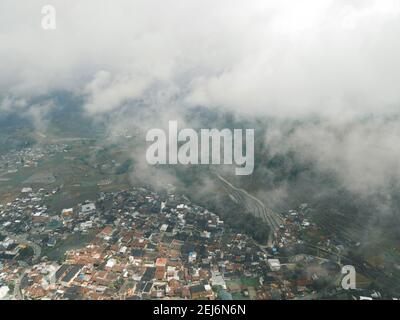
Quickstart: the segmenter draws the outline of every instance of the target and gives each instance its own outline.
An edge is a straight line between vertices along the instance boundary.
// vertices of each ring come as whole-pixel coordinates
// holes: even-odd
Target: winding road
[[[37,262],[41,255],[41,247],[37,244],[31,241],[27,240],[23,237],[15,235],[9,233],[5,233],[3,232],[6,236],[15,241],[21,244],[24,244],[33,248],[34,254],[32,258],[32,263],[33,263]]]
[[[283,223],[283,219],[281,215],[266,207],[261,200],[250,194],[245,190],[234,186],[220,175],[218,173],[214,172],[216,176],[223,185],[225,189],[233,201],[237,203],[242,205],[246,210],[267,223],[270,227],[272,232],[270,232],[268,242],[268,246],[272,246],[274,241],[275,233]]]

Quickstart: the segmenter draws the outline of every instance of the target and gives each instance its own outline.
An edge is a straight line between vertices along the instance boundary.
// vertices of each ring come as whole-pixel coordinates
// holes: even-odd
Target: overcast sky
[[[225,0],[113,0],[79,0],[74,1],[46,0],[0,0],[0,110],[18,110],[26,107],[29,98],[59,89],[69,90],[86,96],[85,108],[90,114],[98,115],[110,113],[133,100],[145,97],[166,112],[170,108],[200,105],[219,108],[253,116],[271,116],[283,119],[316,116],[326,119],[321,124],[299,129],[288,138],[282,136],[282,128],[277,128],[275,136],[268,133],[267,142],[277,152],[293,149],[314,160],[322,167],[334,171],[356,190],[383,187],[389,179],[399,175],[399,122],[388,123],[379,120],[368,123],[352,123],[354,119],[371,114],[379,116],[399,113],[400,96],[400,0],[301,0],[285,1],[253,0],[249,1]],[[41,9],[44,4],[54,5],[57,15],[57,30],[47,32],[41,28]],[[49,106],[37,106],[42,113]]]
[[[221,0],[217,1],[89,0],[72,1],[2,0],[0,4],[0,81],[1,95],[15,98],[36,95],[52,89],[68,89],[81,90],[92,96],[87,106],[91,112],[108,112],[128,99],[139,97],[145,92],[179,96],[182,104],[199,104],[237,110],[242,112],[261,113],[276,116],[297,116],[306,114],[337,115],[371,112],[391,112],[397,109],[400,97],[400,2],[396,0],[354,0],[248,1]],[[53,4],[57,12],[57,28],[54,32],[41,30],[41,9],[44,4]]]

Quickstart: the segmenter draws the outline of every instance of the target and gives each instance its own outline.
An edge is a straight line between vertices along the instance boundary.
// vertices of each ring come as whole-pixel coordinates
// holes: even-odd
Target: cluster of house
[[[87,232],[91,230],[99,230],[94,239],[88,244],[79,249],[66,251],[64,263],[60,266],[54,261],[43,261],[26,271],[21,281],[20,289],[24,297],[35,299],[41,298],[96,299],[127,298],[169,298],[214,299],[216,294],[212,287],[218,286],[222,291],[227,289],[224,278],[235,272],[241,272],[244,268],[243,264],[246,252],[257,255],[256,247],[246,246],[247,237],[233,234],[226,234],[224,224],[216,215],[200,207],[192,205],[186,197],[169,194],[158,194],[143,188],[107,194],[101,194],[97,202],[85,202],[77,208],[64,209],[58,218],[60,222],[59,232]]]
[[[4,254],[0,266],[0,293],[16,298],[37,299],[229,299],[236,298],[265,299],[290,299],[315,295],[317,291],[316,283],[325,277],[336,277],[340,272],[334,262],[301,254],[281,255],[282,251],[298,243],[302,231],[316,227],[309,224],[302,210],[288,212],[282,226],[276,235],[275,245],[270,249],[253,241],[251,237],[233,232],[218,216],[202,207],[193,204],[187,197],[170,192],[155,192],[145,188],[134,188],[118,192],[100,193],[97,201],[87,201],[72,208],[67,208],[56,214],[50,214],[45,204],[46,198],[52,196],[57,190],[48,191],[25,188],[17,199],[0,209],[0,254]],[[18,260],[17,248],[29,246],[34,243],[42,248],[56,247],[72,234],[79,235],[91,235],[88,240],[65,252],[64,257],[57,261],[50,259],[43,253],[39,257],[31,257],[22,261]]]
[[[48,190],[41,188],[35,191],[29,187],[24,187],[21,191],[20,195],[10,202],[4,204],[0,204],[0,233],[26,237],[40,245],[54,246],[57,239],[61,239],[65,234],[69,227],[63,222],[62,215],[55,215],[47,209],[47,201],[57,193],[60,189]],[[19,242],[7,236],[7,241],[0,244],[0,257],[6,258],[10,256],[9,248],[4,246],[7,242],[12,245]],[[15,252],[15,258],[19,252]]]
[[[45,145],[37,145],[17,150],[12,150],[9,152],[0,155],[0,175],[1,179],[7,179],[7,174],[12,174],[16,172],[23,167],[36,167],[39,161],[62,151],[68,146],[63,144],[47,144]]]

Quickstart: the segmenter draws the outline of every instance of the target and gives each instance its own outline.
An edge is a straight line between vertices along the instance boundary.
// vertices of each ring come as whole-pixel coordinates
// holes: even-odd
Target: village
[[[304,254],[282,254],[300,243],[301,236],[307,228],[317,228],[306,219],[307,205],[287,213],[284,223],[276,235],[276,243],[270,248],[259,244],[247,235],[234,233],[218,215],[192,203],[189,199],[170,190],[156,192],[144,187],[136,187],[118,192],[100,193],[98,199],[85,201],[71,208],[65,208],[56,214],[48,212],[45,202],[58,191],[25,187],[14,201],[0,206],[0,292],[2,299],[207,299],[313,299],[320,294],[321,284],[327,281],[340,283],[340,269],[338,264],[331,260]],[[59,257],[54,257],[52,252],[64,247]],[[62,246],[72,238],[76,241],[69,247]],[[335,284],[336,290],[340,290],[339,285]]]

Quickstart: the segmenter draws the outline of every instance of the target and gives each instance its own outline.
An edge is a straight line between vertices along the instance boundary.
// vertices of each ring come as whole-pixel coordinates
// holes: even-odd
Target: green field
[[[59,189],[57,193],[48,198],[47,205],[51,214],[58,214],[63,208],[72,207],[86,200],[95,200],[100,191],[112,191],[129,187],[129,174],[132,163],[129,158],[129,153],[116,146],[101,148],[96,146],[94,141],[79,140],[68,142],[68,152],[61,152],[39,161],[37,167],[25,167],[21,168],[15,173],[2,176],[10,180],[6,181],[0,181],[0,196],[5,201],[10,201],[17,196],[23,187],[29,186],[35,189],[44,188],[48,191]],[[55,181],[51,183],[41,182],[42,178],[47,176],[50,177],[54,176]],[[101,185],[101,181],[110,180],[109,184]],[[105,165],[109,168],[105,170],[101,167]]]

